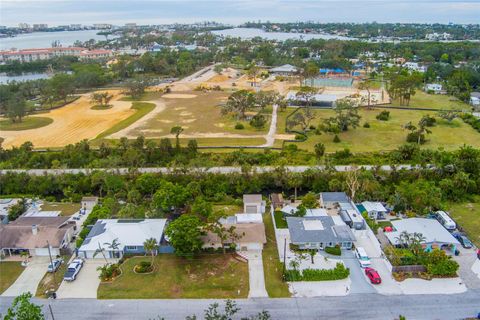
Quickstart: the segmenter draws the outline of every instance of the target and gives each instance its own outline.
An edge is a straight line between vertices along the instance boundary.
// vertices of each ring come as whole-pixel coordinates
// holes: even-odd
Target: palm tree
[[[180,126],[175,126],[171,128],[171,134],[175,134],[176,140],[176,148],[178,149],[180,148],[179,137],[179,135],[185,130]]]
[[[145,251],[150,252],[151,256],[151,266],[153,266],[154,260],[154,256],[157,250],[158,246],[157,240],[154,238],[150,238],[146,240],[145,241],[143,244]]]
[[[100,242],[98,242],[98,247],[95,251],[93,255],[93,259],[94,258],[99,254],[103,254],[102,255],[106,263],[108,264],[108,261],[105,255],[105,250],[100,244]]]

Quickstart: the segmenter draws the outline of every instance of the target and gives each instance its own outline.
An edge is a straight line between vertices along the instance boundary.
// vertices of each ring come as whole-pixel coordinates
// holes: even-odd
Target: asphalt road
[[[52,175],[73,174],[77,174],[81,173],[88,174],[94,171],[105,171],[123,175],[131,172],[131,169],[127,168],[98,168],[94,169],[82,168],[73,168],[71,169],[6,169],[0,170],[0,174],[5,174],[10,172],[15,173],[26,173],[35,176],[39,176],[47,174]],[[221,173],[227,174],[230,173],[238,173],[242,172],[242,168],[238,166],[227,166],[223,167],[206,167],[176,168],[162,167],[136,168],[135,170],[141,173],[176,173],[184,171],[193,173],[196,172]],[[326,170],[326,166],[285,166],[285,169],[292,172],[303,172],[309,170]],[[373,170],[377,168],[384,171],[390,171],[395,168],[389,165],[376,166],[368,165],[357,166],[369,170]],[[271,166],[265,166],[261,167],[252,167],[251,170],[258,172],[271,172],[277,169],[277,167]],[[405,165],[396,165],[395,169],[399,170],[403,169],[408,170],[419,168],[419,166]],[[343,172],[351,170],[352,166],[334,166],[335,171]]]
[[[397,318],[401,313],[408,319],[430,320],[435,319],[444,320],[462,319],[476,316],[480,309],[480,290],[470,290],[462,294],[450,295],[405,295],[385,296],[377,294],[352,294],[342,297],[270,299],[266,298],[238,300],[237,304],[241,308],[238,319],[242,316],[249,316],[266,309],[274,319],[371,319],[392,320]],[[43,304],[44,310],[47,315],[46,319],[52,319],[47,309],[50,303],[56,320],[104,319],[127,320],[144,320],[164,318],[165,320],[176,319],[183,319],[187,316],[195,314],[202,320],[203,311],[215,300],[190,300],[186,299],[170,300],[106,300],[84,299],[68,299],[64,300],[35,300],[36,303]],[[0,298],[0,313],[5,314],[6,309],[12,298]]]

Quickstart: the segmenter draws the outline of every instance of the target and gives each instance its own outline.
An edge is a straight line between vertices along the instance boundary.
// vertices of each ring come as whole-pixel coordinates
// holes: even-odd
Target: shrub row
[[[336,247],[327,247],[325,248],[325,252],[330,254],[333,255],[340,256],[341,254],[341,250],[339,246],[334,246]]]
[[[306,269],[302,271],[296,270],[287,270],[285,276],[286,281],[322,281],[337,280],[344,279],[348,277],[350,272],[342,263],[337,263],[335,269]]]

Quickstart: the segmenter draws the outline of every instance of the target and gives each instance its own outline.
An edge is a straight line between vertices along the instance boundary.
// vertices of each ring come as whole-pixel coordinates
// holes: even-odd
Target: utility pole
[[[284,280],[285,280],[286,264],[286,250],[287,240],[285,237],[284,242],[284,252],[283,271],[282,275]]]
[[[50,263],[52,267],[53,277],[55,288],[57,288],[56,275],[56,269],[54,267],[52,258],[51,251],[48,239],[47,241],[48,251],[49,253]],[[53,317],[53,314],[52,315]]]
[[[47,306],[49,306],[49,310],[52,318],[52,320],[55,320],[54,316],[53,311],[50,304]]]

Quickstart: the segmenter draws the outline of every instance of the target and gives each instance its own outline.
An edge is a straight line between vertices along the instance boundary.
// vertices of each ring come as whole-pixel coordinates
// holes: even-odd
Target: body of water
[[[53,42],[59,41],[62,46],[72,46],[76,40],[87,41],[91,39],[100,40],[105,40],[105,36],[96,34],[100,31],[98,30],[83,30],[79,31],[71,31],[49,32],[37,32],[25,34],[20,34],[15,37],[0,38],[0,50],[8,50],[14,48],[20,49],[39,48],[47,48],[51,47]]]
[[[14,81],[21,82],[30,80],[47,79],[51,77],[51,75],[46,73],[27,73],[20,75],[9,76],[9,75],[2,73],[0,73],[0,84],[5,84],[9,82]]]
[[[250,39],[256,37],[260,37],[265,39],[272,40],[282,41],[290,39],[306,40],[317,39],[325,39],[354,40],[354,38],[345,37],[341,36],[326,34],[311,34],[297,33],[275,32],[267,32],[261,29],[247,28],[232,28],[234,29],[229,29],[212,31],[213,34],[226,37],[229,36],[234,37],[238,37],[244,39]]]

